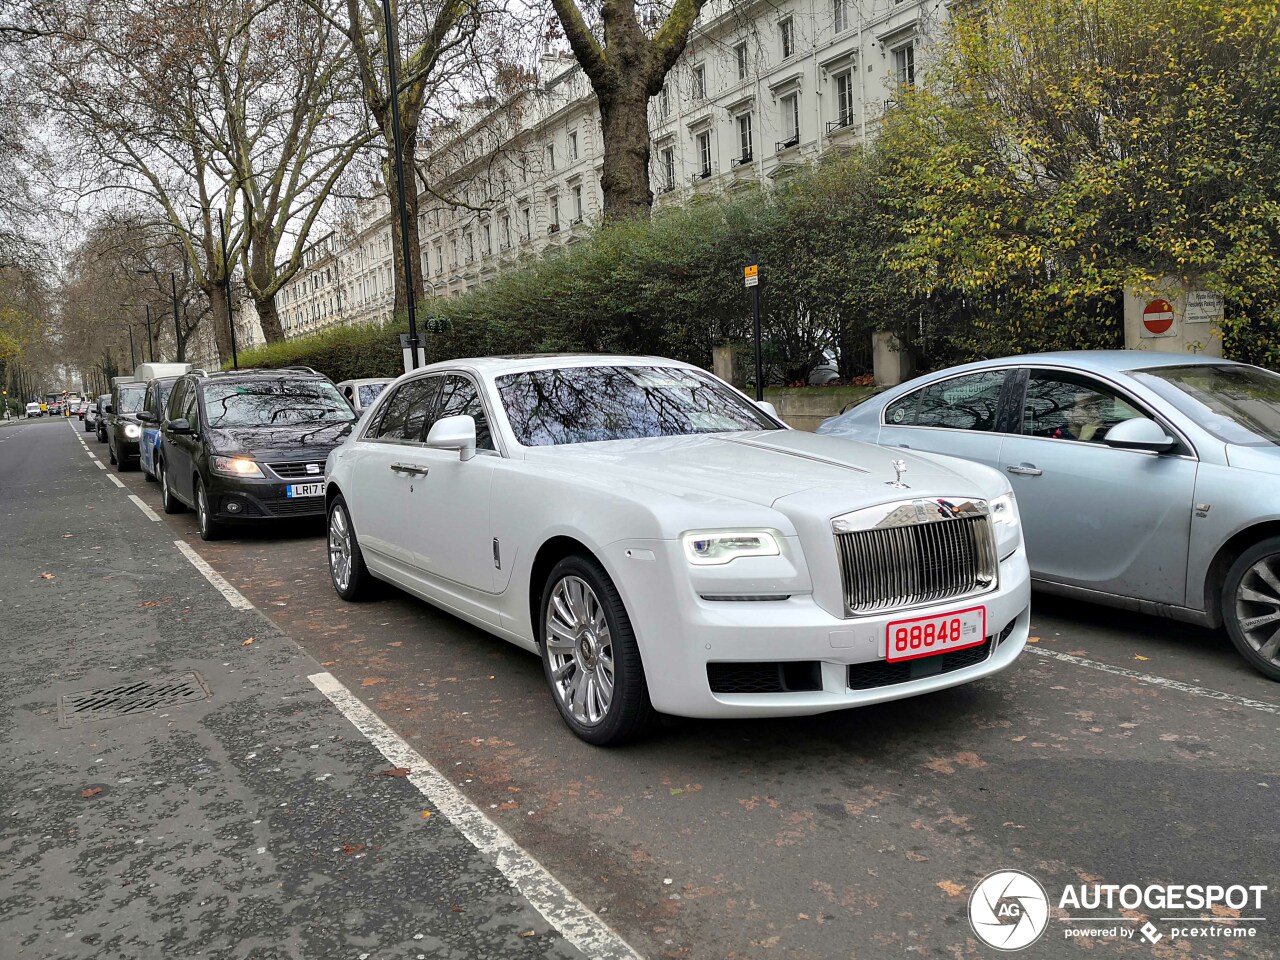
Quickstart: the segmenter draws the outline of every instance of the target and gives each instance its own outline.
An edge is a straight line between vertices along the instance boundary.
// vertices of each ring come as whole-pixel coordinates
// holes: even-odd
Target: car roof
[[[1081,350],[1034,353],[985,359],[932,372],[926,375],[961,372],[1014,365],[1029,366],[1040,364],[1051,366],[1067,366],[1106,373],[1113,373],[1172,366],[1235,364],[1235,361],[1199,355],[1168,353],[1142,350]]]
[[[447,369],[462,366],[488,377],[511,373],[565,367],[642,366],[660,366],[695,369],[694,365],[679,361],[653,356],[573,353],[532,354],[463,358],[428,365],[425,369]]]
[[[394,380],[394,377],[371,377],[367,378],[359,378],[340,381],[336,384],[339,386],[353,385],[354,386],[366,385],[378,383],[388,384]]]

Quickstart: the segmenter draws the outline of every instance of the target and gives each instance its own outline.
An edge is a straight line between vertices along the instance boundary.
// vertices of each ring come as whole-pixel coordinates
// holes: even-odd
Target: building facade
[[[650,101],[651,180],[657,206],[686,202],[695,197],[777,182],[832,150],[848,149],[869,140],[902,86],[915,84],[947,15],[947,0],[713,0],[703,11],[686,47],[660,94]],[[569,53],[544,56],[535,85],[500,102],[488,101],[465,108],[451,126],[436,129],[425,164],[432,190],[420,194],[421,270],[429,297],[463,294],[512,265],[587,237],[601,216],[603,148],[598,108],[588,80]],[[281,293],[286,336],[307,333],[333,324],[390,320],[394,294],[391,233],[386,199],[379,189],[376,197],[360,202],[351,226],[316,243],[325,245]]]

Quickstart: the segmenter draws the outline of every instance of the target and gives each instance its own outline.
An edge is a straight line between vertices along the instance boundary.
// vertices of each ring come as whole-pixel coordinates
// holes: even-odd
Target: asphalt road
[[[614,750],[593,749],[572,737],[557,717],[537,659],[389,588],[370,604],[343,604],[328,585],[320,523],[267,528],[205,545],[189,513],[155,523],[157,540],[183,538],[234,586],[360,698],[643,955],[654,958],[869,958],[908,955],[950,957],[995,955],[972,934],[966,909],[972,887],[990,872],[1011,867],[1035,875],[1055,902],[1048,930],[1027,956],[1280,957],[1280,759],[1277,755],[1280,687],[1244,667],[1222,635],[1178,624],[1036,597],[1032,646],[1013,668],[994,678],[932,696],[807,719],[734,722],[675,722],[649,742]],[[1244,941],[1174,936],[1175,922],[1200,912],[1058,910],[1056,896],[1066,885],[1096,882],[1123,884],[1267,884],[1261,912],[1225,913],[1196,926],[1211,930],[1250,927],[1256,935]],[[1122,939],[1070,935],[1091,925],[1075,918],[1105,915],[1132,936]],[[136,473],[121,475],[128,491],[159,512],[158,490]],[[60,468],[86,456],[74,441],[42,449]],[[1152,945],[1136,931],[1149,919],[1161,939]]]

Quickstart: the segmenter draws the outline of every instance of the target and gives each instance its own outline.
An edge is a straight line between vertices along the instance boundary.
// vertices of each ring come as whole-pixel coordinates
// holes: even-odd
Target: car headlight
[[[213,456],[210,461],[212,471],[222,475],[246,478],[263,478],[264,476],[259,466],[255,461],[245,458]]]
[[[682,538],[685,554],[690,563],[696,565],[712,565],[725,564],[742,557],[778,556],[780,552],[778,541],[770,531],[758,530],[716,530],[712,531],[695,531],[684,534]]]
[[[1014,494],[1010,492],[989,501],[988,506],[989,513],[996,536],[998,555],[1002,560],[1014,552],[1022,542],[1020,518]]]
[[[140,437],[141,433],[141,428],[135,424],[129,423],[124,426],[124,434],[126,438],[133,439]]]

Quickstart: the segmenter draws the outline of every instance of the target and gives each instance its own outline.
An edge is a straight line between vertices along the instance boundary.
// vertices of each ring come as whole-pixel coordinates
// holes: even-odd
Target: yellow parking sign
[[[745,287],[750,287],[757,286],[759,282],[758,269],[758,265],[753,264],[744,267],[744,283]]]

